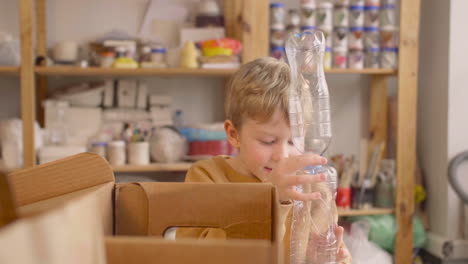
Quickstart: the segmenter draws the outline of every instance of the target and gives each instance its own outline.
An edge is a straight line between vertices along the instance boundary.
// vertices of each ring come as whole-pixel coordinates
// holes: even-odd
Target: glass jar
[[[305,3],[301,4],[300,13],[301,13],[300,18],[300,22],[302,26],[315,26],[316,24],[316,8],[315,3],[311,2],[307,2],[309,3]]]
[[[113,141],[108,144],[107,151],[107,158],[109,163],[114,166],[118,166],[125,165],[126,161],[126,155],[125,142],[120,140],[118,141]]]
[[[294,9],[290,9],[288,12],[288,20],[286,29],[288,32],[292,32],[299,33],[300,29],[301,18],[299,13],[298,10]]]
[[[286,33],[284,25],[275,25],[277,26],[272,26],[270,32],[270,45],[273,46],[284,46],[285,42],[285,35]]]
[[[364,28],[360,27],[351,27],[348,36],[349,34],[348,41],[349,46],[348,44],[349,49],[355,49],[362,50],[364,47],[363,35]]]
[[[379,28],[375,27],[365,27],[364,30],[364,46],[366,49],[373,48],[379,48]]]
[[[337,28],[334,28],[333,33],[333,49],[347,49],[348,47],[348,28],[346,27],[341,27]]]
[[[107,142],[95,142],[91,144],[91,147],[90,152],[96,153],[104,158],[106,158],[106,154]]]
[[[166,54],[166,49],[162,47],[157,47],[159,48],[153,48],[151,51],[151,63],[156,67],[167,67]]]
[[[382,48],[394,48],[398,46],[398,38],[397,29],[393,26],[388,25],[386,26],[381,28],[380,35],[380,44]]]
[[[329,2],[320,2],[317,9],[317,24],[316,24],[318,28],[325,27],[332,27],[333,25],[333,20],[332,15],[333,17],[333,4]]]
[[[396,69],[398,65],[398,49],[396,48],[384,48],[382,51],[381,60],[381,64],[382,68],[385,68]]]
[[[354,49],[349,51],[348,62],[350,70],[351,69],[363,69],[364,65],[364,54],[362,50],[356,49]]]
[[[334,6],[333,19],[333,25],[336,27],[348,27],[349,23],[349,10],[347,6],[341,5],[336,5]]]
[[[107,68],[112,67],[112,65],[115,59],[115,55],[114,52],[110,51],[105,51],[100,54],[100,58],[99,63],[100,61],[100,67]]]
[[[348,56],[347,48],[337,48],[333,49],[333,68],[343,69],[347,68],[347,54]]]
[[[381,6],[380,19],[380,26],[383,27],[387,26],[391,26],[395,27],[397,23],[396,20],[396,14],[395,5],[393,4],[386,4]]]
[[[283,25],[284,27],[285,21],[285,13],[284,4],[282,3],[271,3],[270,6],[270,26]]]
[[[364,26],[367,27],[378,27],[379,25],[379,6],[365,6],[364,9]]]
[[[349,18],[349,22],[351,27],[363,27],[364,25],[364,6],[350,6],[349,10],[350,10]]]
[[[270,52],[270,56],[275,58],[279,60],[285,60],[285,48],[281,46],[272,46]]]

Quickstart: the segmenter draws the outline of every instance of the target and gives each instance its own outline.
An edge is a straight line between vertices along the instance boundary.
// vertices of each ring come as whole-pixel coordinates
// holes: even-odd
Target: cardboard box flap
[[[109,182],[114,182],[115,180],[112,169],[108,163],[103,158],[96,154],[88,153],[82,153],[70,157],[22,170],[16,171],[8,175],[10,183],[14,193],[17,206],[21,206],[62,195]]]
[[[272,219],[273,215],[272,198],[272,192],[273,186],[269,184],[257,184],[235,183],[219,184],[197,183],[136,183],[118,185],[116,193],[116,230],[118,235],[139,235],[162,236],[168,227],[206,227],[221,228],[226,232],[227,238],[238,238],[261,239],[272,240]],[[145,200],[141,201],[143,196]]]
[[[269,264],[276,263],[273,259],[275,250],[268,241],[248,241],[244,240],[240,241],[235,240],[225,241],[201,240],[196,243],[190,240],[166,241],[168,240],[140,237],[111,237],[106,239],[107,264],[120,264],[137,263],[141,264],[166,263],[176,263],[233,264]]]

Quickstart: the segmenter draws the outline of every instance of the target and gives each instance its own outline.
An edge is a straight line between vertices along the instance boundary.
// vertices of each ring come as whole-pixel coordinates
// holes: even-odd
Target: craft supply
[[[129,164],[134,165],[148,165],[150,161],[149,143],[147,142],[133,142],[128,145],[128,154]]]
[[[284,4],[282,3],[271,3],[270,6],[270,26],[284,25],[285,21],[285,13]]]
[[[112,166],[118,166],[125,165],[126,160],[125,143],[124,141],[113,141],[108,143],[107,153],[107,157],[109,162]]]
[[[348,45],[349,49],[355,49],[362,50],[364,47],[363,34],[364,36],[364,28],[360,27],[351,27],[348,34]]]
[[[331,69],[332,65],[332,49],[330,47],[326,47],[324,55],[324,69],[329,70],[327,69]]]
[[[367,6],[367,4],[364,8],[364,26],[367,27],[378,27],[379,25],[379,6]]]
[[[333,48],[334,50],[338,48],[339,49],[343,48],[346,49],[348,48],[348,28],[344,27],[338,27],[333,29]]]
[[[317,18],[316,25],[318,28],[325,27],[332,27],[333,25],[332,19],[333,13],[333,4],[329,2],[320,2],[317,9]]]
[[[91,144],[91,148],[90,151],[99,155],[103,157],[104,159],[106,156],[106,154],[107,142],[95,142]]]
[[[349,11],[349,23],[351,27],[363,27],[364,25],[364,6],[360,6],[356,5],[354,6],[350,6]]]
[[[347,48],[334,48],[333,51],[333,68],[337,68],[344,69],[347,67]]]
[[[396,48],[398,45],[398,41],[397,36],[398,36],[396,27],[388,25],[389,26],[381,27],[380,35],[380,39],[381,47],[384,48]]]
[[[378,48],[369,48],[371,49],[367,49],[365,55],[365,64],[364,62],[365,68],[379,68],[380,66],[380,49]]]
[[[334,7],[333,18],[333,25],[336,27],[348,27],[349,23],[349,10],[347,6],[341,5],[336,5],[336,3]]]
[[[379,28],[375,27],[365,27],[364,30],[364,46],[366,49],[373,48],[379,48]]]
[[[391,26],[395,27],[397,22],[396,21],[396,14],[395,5],[393,4],[386,4],[381,6],[380,15],[380,26],[383,27],[387,26]]]
[[[398,60],[397,56],[398,52],[398,49],[396,48],[383,48],[381,56],[381,67],[384,68],[396,69],[397,68]]]
[[[302,4],[301,3],[300,12],[300,24],[303,26],[316,26],[316,8],[315,3],[311,2],[307,2]]]
[[[348,64],[350,69],[363,69],[364,65],[364,54],[362,50],[359,49],[349,50]]]

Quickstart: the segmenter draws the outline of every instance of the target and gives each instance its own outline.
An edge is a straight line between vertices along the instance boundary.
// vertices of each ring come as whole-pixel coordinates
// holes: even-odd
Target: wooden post
[[[47,53],[46,14],[46,0],[35,0],[35,6],[36,10],[35,14],[36,18],[36,48],[37,56],[47,57]],[[45,126],[44,113],[44,109],[42,103],[46,98],[47,94],[48,80],[46,76],[38,76],[36,84],[37,86],[37,101],[36,99],[37,108],[36,109],[38,113],[37,117],[39,124],[43,127]]]
[[[21,93],[21,112],[23,124],[23,145],[24,167],[30,167],[36,164],[35,146],[34,137],[35,107],[34,71],[33,62],[32,33],[32,9],[31,0],[20,0],[19,2],[21,37],[21,62],[20,71]]]
[[[268,30],[269,16],[269,11],[268,0],[257,0],[253,1],[249,0],[226,0],[224,3],[225,7],[224,10],[227,36],[232,37],[242,42],[243,47],[242,56],[242,63],[246,63],[257,58],[269,55],[268,54],[268,38],[269,34]]]
[[[386,146],[387,142],[387,124],[388,114],[387,99],[388,75],[373,75],[371,80],[370,91],[370,104],[369,129],[370,135],[368,147],[368,158],[372,157],[372,154],[376,145],[378,145],[383,142]],[[383,157],[385,157],[385,146],[384,148]]]
[[[418,50],[420,7],[420,0],[401,0],[400,7],[401,12],[400,17],[400,32],[398,78],[398,110],[397,117],[398,121],[397,134],[397,183],[398,185],[396,195],[396,217],[398,230],[395,243],[397,249],[395,253],[395,263],[400,264],[412,263],[413,237],[413,232],[414,198],[415,175],[416,153],[416,132],[418,73]]]

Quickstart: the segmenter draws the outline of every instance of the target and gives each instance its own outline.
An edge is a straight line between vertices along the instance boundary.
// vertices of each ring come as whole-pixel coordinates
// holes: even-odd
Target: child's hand
[[[327,163],[327,159],[315,154],[305,154],[301,155],[288,157],[280,160],[275,168],[274,168],[265,181],[273,183],[277,188],[280,201],[287,201],[291,199],[296,200],[306,201],[320,199],[321,195],[319,192],[307,193],[301,193],[295,190],[294,191],[294,186],[310,183],[315,183],[324,181],[327,177],[323,174],[318,174],[314,175],[308,174],[296,175],[296,171],[303,169],[308,166],[323,165]]]
[[[336,240],[337,249],[336,262],[341,263],[343,262],[348,263],[350,260],[350,254],[347,248],[343,242],[343,238],[344,228],[335,224],[335,231],[334,229]],[[321,263],[327,260],[320,258],[324,255],[317,255],[316,248],[317,247],[311,246],[307,248],[307,259],[311,259],[318,263]],[[323,234],[321,235],[312,232],[309,238],[309,243],[327,243],[320,240],[324,240]]]
[[[335,230],[335,235],[337,239],[338,250],[337,255],[337,262],[339,263],[346,260],[350,258],[350,254],[347,248],[343,242],[343,238],[344,228],[340,226],[336,225]]]

